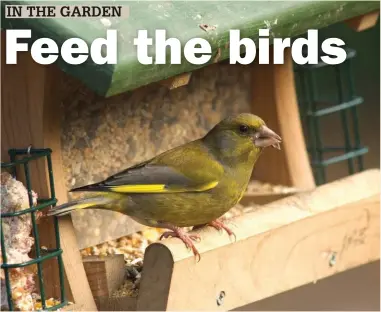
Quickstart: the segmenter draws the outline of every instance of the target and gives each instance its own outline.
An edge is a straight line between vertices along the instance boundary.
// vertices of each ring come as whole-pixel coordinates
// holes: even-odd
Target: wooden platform
[[[196,245],[201,253],[201,260],[198,264],[192,255],[178,239],[171,239],[153,244],[148,247],[145,254],[142,278],[138,298],[101,298],[100,310],[111,310],[115,311],[130,310],[232,310],[293,289],[311,283],[319,283],[319,280],[380,259],[380,170],[369,170],[323,186],[312,191],[290,196],[268,204],[259,210],[234,219],[231,225],[237,236],[237,242],[231,242],[226,233],[219,232],[212,228],[200,230],[202,241]]]

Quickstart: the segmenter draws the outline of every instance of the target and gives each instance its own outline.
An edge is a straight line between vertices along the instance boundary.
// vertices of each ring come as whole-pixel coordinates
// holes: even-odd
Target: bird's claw
[[[233,236],[235,241],[236,241],[236,236],[234,232],[221,221],[217,220],[215,220],[209,223],[208,224],[218,230],[218,231],[225,230],[229,236],[229,237]]]
[[[201,258],[201,257],[198,251],[194,245],[192,241],[198,242],[202,241],[200,235],[196,234],[188,234],[178,230],[175,231],[169,231],[165,232],[160,236],[160,240],[164,239],[162,238],[176,237],[182,240],[188,249],[190,249],[193,253],[197,260],[198,257],[197,263],[198,262],[199,262]]]
[[[162,234],[159,239],[160,240],[161,240],[165,238],[173,237],[177,236],[175,235],[177,234],[171,231],[169,231],[162,233]]]

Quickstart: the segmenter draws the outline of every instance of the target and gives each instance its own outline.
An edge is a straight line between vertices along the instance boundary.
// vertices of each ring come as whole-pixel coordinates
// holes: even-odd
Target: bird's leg
[[[187,247],[188,248],[192,250],[194,255],[199,259],[198,261],[200,261],[200,254],[194,245],[193,241],[200,241],[201,239],[199,235],[197,234],[189,234],[187,233],[182,229],[176,226],[170,224],[166,224],[162,223],[161,227],[168,229],[172,231],[164,232],[160,237],[160,241],[164,238],[172,237],[176,237],[182,240]]]

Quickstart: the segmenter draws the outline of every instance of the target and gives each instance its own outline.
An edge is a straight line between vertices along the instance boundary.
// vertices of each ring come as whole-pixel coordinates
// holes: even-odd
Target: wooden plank
[[[380,261],[375,261],[370,263],[324,279],[315,284],[312,283],[248,305],[238,308],[232,311],[380,311]]]
[[[376,260],[380,259],[380,191],[379,170],[370,170],[321,186],[312,191],[285,198],[267,205],[257,211],[238,218],[233,223],[238,242],[231,243],[226,233],[219,232],[210,227],[199,231],[202,241],[196,245],[201,254],[201,261],[196,263],[194,257],[178,239],[172,239],[150,245],[146,250],[141,283],[137,306],[137,310],[230,310],[295,288]],[[225,295],[223,299],[218,299],[223,291]]]
[[[252,112],[262,117],[270,127],[282,137],[282,151],[271,149],[264,151],[265,155],[259,159],[253,172],[255,179],[273,184],[277,184],[295,187],[299,189],[311,189],[315,187],[314,179],[308,156],[301,123],[295,88],[293,66],[293,62],[291,54],[291,49],[287,48],[284,54],[285,60],[284,64],[278,65],[262,65],[255,62],[252,69]],[[270,55],[272,55],[272,49],[270,49]]]
[[[118,289],[122,284],[125,278],[125,263],[123,255],[115,255],[111,256],[104,257],[98,256],[90,256],[83,259],[84,268],[94,297],[110,297],[114,291]]]
[[[56,196],[59,202],[65,202],[67,198],[61,159],[60,134],[60,95],[57,88],[60,81],[61,73],[56,66],[43,66],[34,62],[28,53],[18,53],[18,65],[5,65],[5,35],[2,31],[2,64],[1,68],[2,82],[1,131],[2,141],[1,145],[2,161],[7,161],[7,151],[11,148],[27,148],[31,143],[34,148],[50,147],[53,151],[52,156]],[[67,280],[71,286],[66,293],[70,301],[74,301],[87,309],[92,310],[96,309],[86,277],[77,245],[71,218],[67,217],[59,219],[61,247],[64,251],[63,258]],[[45,161],[36,161],[30,167],[32,189],[42,198],[50,196],[48,173]],[[43,265],[46,297],[60,298],[60,290],[58,274],[58,266],[56,261],[49,261]],[[39,223],[40,244],[48,248],[55,248],[55,235],[53,223],[51,218],[42,218]]]
[[[360,32],[373,27],[375,26],[378,20],[380,13],[379,9],[375,11],[366,14],[355,17],[345,21],[345,25],[346,24],[351,28],[357,32]]]
[[[138,298],[132,297],[108,298],[106,297],[96,297],[97,304],[99,308],[99,311],[136,311],[137,299]]]
[[[229,58],[229,29],[239,29],[242,35],[258,41],[258,29],[269,28],[278,37],[293,37],[303,34],[309,29],[320,29],[332,24],[379,9],[380,5],[379,1],[282,1],[278,2],[258,1],[229,1],[220,2],[200,1],[196,4],[191,1],[165,1],[149,4],[139,1],[132,1],[128,3],[130,13],[129,18],[123,17],[110,19],[108,23],[103,24],[101,19],[84,18],[72,19],[69,24],[66,19],[57,18],[49,19],[2,19],[2,27],[6,29],[11,28],[32,29],[34,38],[43,37],[51,38],[60,44],[65,40],[73,36],[81,38],[88,42],[92,42],[95,38],[104,37],[107,29],[116,29],[118,33],[118,65],[106,64],[99,66],[89,61],[74,67],[60,61],[60,67],[66,72],[78,78],[91,89],[99,94],[109,96],[122,93],[150,83],[159,81],[212,64],[217,60],[221,61]],[[152,65],[139,64],[137,57],[137,49],[132,43],[139,29],[147,29],[150,36],[154,35],[154,29],[166,29],[168,37],[178,38],[183,45],[191,38],[203,38],[209,41],[212,49],[212,56],[209,62],[203,65],[195,65],[187,62],[183,56],[181,65],[173,65],[169,64],[161,65],[155,64],[155,58]],[[40,3],[47,5],[56,3],[51,1],[34,1],[28,0],[21,3],[36,5]],[[151,48],[148,54],[155,56],[155,39]],[[17,4],[19,1],[1,1],[2,6],[9,4]],[[99,5],[101,1],[93,1],[91,5]],[[206,31],[202,24],[210,26]]]
[[[246,193],[242,198],[239,203],[244,206],[248,206],[253,203],[257,205],[264,205],[283,198],[294,195],[296,193],[292,193],[288,194],[289,193],[281,194],[283,193],[278,194],[270,193],[254,194],[250,194]]]

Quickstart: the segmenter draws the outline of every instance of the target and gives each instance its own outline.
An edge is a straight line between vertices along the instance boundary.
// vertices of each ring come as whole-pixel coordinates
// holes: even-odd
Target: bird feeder
[[[352,62],[356,54],[355,50],[346,48],[347,57],[344,63],[336,66],[329,66],[321,61],[315,65],[307,65],[299,66],[296,68],[300,81],[300,102],[302,119],[306,121],[305,126],[308,141],[310,145],[308,149],[311,156],[311,164],[314,169],[315,179],[319,185],[326,182],[325,168],[330,165],[343,161],[347,161],[348,165],[348,174],[352,174],[356,171],[354,159],[357,159],[357,170],[362,171],[364,167],[363,164],[363,155],[368,152],[368,148],[361,146],[358,121],[357,106],[363,103],[363,98],[356,95],[354,85],[352,69]],[[320,119],[332,114],[339,114],[341,121],[341,130],[344,135],[344,146],[324,146],[320,129]],[[329,103],[322,101],[319,97],[319,87],[316,82],[316,70],[330,70],[335,78],[337,86],[337,97]],[[341,152],[341,154],[327,158],[324,154],[334,152]],[[350,129],[348,114],[351,120],[352,129]],[[351,133],[353,133],[354,139],[354,143],[351,142]]]
[[[33,228],[37,238],[35,262],[38,268],[37,281],[43,281],[45,287],[40,287],[46,298],[56,298],[61,300],[53,309],[93,311],[100,310],[231,310],[254,304],[262,300],[321,280],[379,260],[379,170],[367,170],[333,182],[315,186],[325,180],[315,180],[304,136],[295,83],[291,49],[285,49],[285,63],[280,65],[254,63],[247,66],[234,66],[235,75],[230,75],[223,63],[229,56],[228,35],[230,28],[237,27],[250,38],[258,39],[258,29],[268,28],[275,37],[296,37],[311,28],[317,29],[351,19],[348,23],[358,31],[373,26],[380,5],[376,2],[252,2],[198,2],[197,6],[185,2],[165,1],[156,3],[129,2],[131,19],[76,19],[69,22],[64,19],[2,19],[2,29],[30,28],[35,38],[48,37],[59,43],[75,36],[89,42],[104,35],[110,24],[116,29],[125,43],[119,46],[120,62],[116,64],[97,65],[90,62],[70,67],[62,61],[46,66],[35,63],[28,52],[18,52],[17,66],[5,64],[5,35],[2,31],[2,77],[1,138],[2,162],[9,166],[30,164],[29,172],[17,171],[17,175],[25,173],[28,191],[34,190],[42,200],[34,207],[31,201],[26,211],[32,214],[49,206],[67,202],[69,188],[98,180],[126,167],[128,162],[147,159],[185,136],[184,126],[188,125],[193,136],[199,137],[222,116],[221,110],[228,114],[240,111],[251,111],[263,118],[269,126],[283,138],[282,151],[267,151],[254,170],[255,179],[294,188],[293,192],[275,198],[261,193],[262,207],[232,221],[238,238],[234,243],[226,235],[208,227],[199,231],[203,241],[198,245],[202,259],[198,264],[180,241],[171,239],[151,244],[145,251],[141,281],[137,296],[115,299],[110,295],[121,281],[120,276],[124,268],[120,257],[81,259],[80,246],[70,214],[59,219],[43,218]],[[206,38],[211,44],[213,58],[203,67],[185,62],[181,66],[139,64],[130,43],[140,28],[154,28],[158,25],[170,28],[173,36],[184,42],[193,37]],[[354,107],[355,92],[339,90],[340,97],[336,104]],[[344,144],[344,153],[365,153],[358,139],[354,144]],[[106,241],[107,235],[97,232],[91,233],[92,245]],[[135,225],[127,218],[115,227],[125,229]],[[312,124],[317,120],[318,108],[309,111]],[[315,145],[310,152],[314,154],[323,152],[326,147]],[[242,202],[256,201],[255,195],[247,193]],[[44,271],[44,260],[59,259]],[[10,266],[3,257],[4,271],[11,270]],[[96,135],[103,135],[105,142],[98,141]],[[168,137],[157,130],[167,129]],[[2,9],[5,5],[15,3],[3,0]],[[24,0],[21,4],[36,4]],[[194,111],[198,114],[191,118],[190,113]],[[120,237],[118,232],[109,239]],[[141,136],[137,141],[131,134]],[[236,101],[246,106],[237,107]],[[63,307],[69,301],[75,304]],[[108,172],[99,171],[107,166]],[[31,143],[34,149],[26,150]],[[14,151],[7,157],[8,150]]]
[[[30,269],[33,265],[37,266],[38,283],[40,294],[41,306],[43,310],[55,310],[64,306],[67,304],[65,293],[64,278],[64,272],[62,258],[62,253],[58,222],[57,218],[53,218],[54,226],[55,249],[43,249],[40,240],[40,234],[37,225],[36,218],[36,214],[56,205],[57,201],[55,194],[51,153],[52,151],[48,149],[37,150],[28,148],[23,150],[9,150],[10,162],[6,163],[1,163],[1,168],[10,171],[14,180],[17,176],[17,171],[24,174],[28,197],[29,207],[19,211],[1,213],[1,250],[2,262],[1,267],[4,271],[5,285],[7,296],[8,309],[12,311],[16,308],[12,297],[13,293],[11,285],[10,276],[12,269]],[[8,251],[5,245],[11,246],[5,241],[4,228],[4,223],[9,219],[8,232],[12,232],[11,227],[14,220],[27,214],[30,215],[35,247],[35,258],[25,262],[13,263],[9,263],[7,257]],[[34,160],[45,158],[48,169],[50,194],[49,198],[39,198],[36,205],[33,199],[33,195],[30,172],[30,163]],[[46,294],[43,275],[43,265],[50,259],[56,260],[55,264],[58,268],[59,278],[60,301],[47,308],[46,299]],[[8,239],[10,239],[10,235],[16,235],[19,233],[8,233]],[[3,212],[6,208],[7,207],[3,207]],[[1,195],[6,196],[6,194]]]

